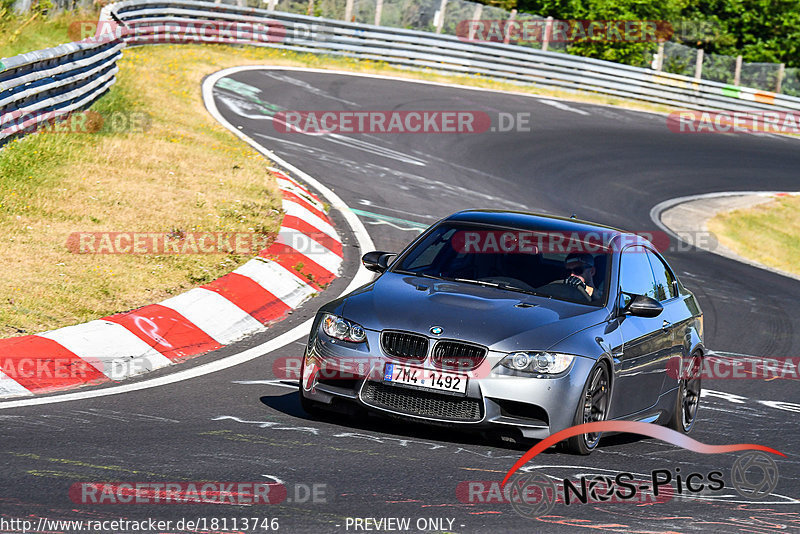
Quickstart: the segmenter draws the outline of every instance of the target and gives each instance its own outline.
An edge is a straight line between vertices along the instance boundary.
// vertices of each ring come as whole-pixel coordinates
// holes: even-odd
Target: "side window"
[[[621,261],[620,286],[623,292],[631,294],[644,295],[654,298],[656,298],[654,277],[646,249],[640,246],[635,246],[625,249],[622,254]],[[624,294],[621,306],[626,306],[630,301],[630,297]]]
[[[660,301],[664,301],[677,296],[674,284],[675,280],[671,272],[664,262],[657,256],[650,251],[648,251],[647,255],[651,264],[655,279],[655,285],[656,299]]]

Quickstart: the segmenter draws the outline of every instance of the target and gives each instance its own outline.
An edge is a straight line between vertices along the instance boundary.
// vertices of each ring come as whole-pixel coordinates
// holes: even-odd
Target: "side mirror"
[[[388,267],[390,258],[397,255],[394,253],[379,251],[373,251],[367,253],[362,256],[362,264],[370,271],[380,273],[384,272]]]
[[[663,310],[663,306],[656,300],[650,297],[643,295],[635,295],[624,312],[634,316],[653,318],[659,316]]]

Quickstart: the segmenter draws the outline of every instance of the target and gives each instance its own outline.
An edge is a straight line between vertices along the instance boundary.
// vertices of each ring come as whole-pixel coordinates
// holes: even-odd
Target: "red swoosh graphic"
[[[716,454],[746,450],[758,450],[786,457],[786,455],[774,449],[762,445],[752,444],[708,445],[693,439],[677,431],[656,424],[630,421],[599,421],[573,426],[551,435],[538,443],[522,456],[507,473],[501,484],[502,488],[514,473],[541,452],[563,440],[578,435],[586,433],[613,432],[621,432],[638,434],[656,438],[691,451],[704,454]]]

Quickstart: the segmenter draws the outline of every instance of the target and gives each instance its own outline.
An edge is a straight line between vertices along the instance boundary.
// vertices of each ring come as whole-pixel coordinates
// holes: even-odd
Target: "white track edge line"
[[[753,196],[772,197],[778,195],[786,195],[795,196],[800,195],[800,191],[724,191],[678,197],[660,202],[651,208],[649,215],[652,221],[663,231],[676,240],[688,244],[706,252],[709,252],[721,257],[757,268],[792,279],[797,279],[797,276],[743,257],[738,255],[734,257],[722,253],[714,249],[699,246],[693,243],[689,243],[661,221],[661,215],[669,209],[684,203],[702,199],[706,199],[739,196]]]

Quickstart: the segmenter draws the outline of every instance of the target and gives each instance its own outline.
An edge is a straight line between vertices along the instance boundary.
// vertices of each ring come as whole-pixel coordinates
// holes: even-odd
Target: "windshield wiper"
[[[464,278],[460,278],[456,277],[452,278],[431,275],[426,273],[409,271],[400,269],[396,269],[392,272],[399,274],[404,274],[437,280],[452,281],[465,283],[488,287],[513,291],[537,296],[550,298],[550,296],[537,292],[533,290],[529,290],[505,283],[493,282]]]
[[[544,297],[548,297],[548,296],[538,292],[534,290],[530,290],[522,288],[508,284],[500,284],[500,288],[512,291],[519,292],[536,296]]]
[[[449,280],[460,282],[474,284],[488,287],[501,288],[503,287],[500,283],[469,279],[461,278],[453,278]]]
[[[529,294],[536,296],[547,296],[532,290],[524,289],[507,283],[491,282],[487,281],[459,278],[453,278],[452,280],[460,282],[469,283],[488,287],[492,287],[502,289]]]

